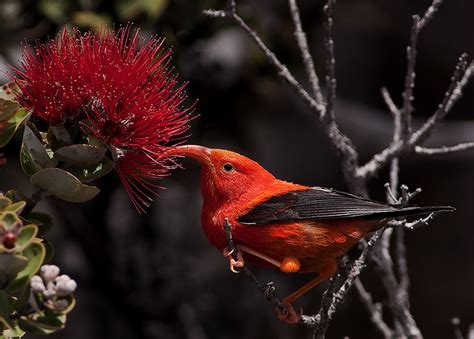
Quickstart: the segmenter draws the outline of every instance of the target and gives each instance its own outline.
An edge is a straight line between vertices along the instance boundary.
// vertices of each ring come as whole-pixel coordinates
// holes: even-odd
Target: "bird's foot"
[[[284,299],[283,299],[282,303],[282,307],[277,307],[276,310],[279,320],[285,322],[289,324],[296,324],[300,322],[303,311],[301,308],[299,313],[296,312],[291,302]]]
[[[238,248],[237,246],[233,249],[229,249],[229,247],[227,247],[223,250],[223,254],[224,256],[229,258],[229,260],[230,270],[234,273],[239,273],[239,269],[243,268],[245,264],[242,253]],[[236,257],[238,259],[234,259],[234,251],[236,255]]]

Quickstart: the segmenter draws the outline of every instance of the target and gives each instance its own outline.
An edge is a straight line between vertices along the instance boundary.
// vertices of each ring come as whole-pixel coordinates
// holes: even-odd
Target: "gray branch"
[[[410,39],[410,44],[407,48],[407,69],[405,79],[405,87],[402,94],[403,100],[401,135],[401,140],[407,140],[411,132],[411,124],[413,108],[412,106],[413,98],[413,90],[415,86],[415,80],[416,76],[415,69],[417,57],[417,45],[420,32],[431,19],[438,10],[443,0],[435,0],[421,18],[417,15],[413,15],[413,20]]]
[[[409,145],[412,147],[419,145],[427,139],[438,124],[444,119],[458,99],[459,99],[464,88],[473,74],[471,66],[468,67],[467,58],[468,58],[467,54],[463,54],[459,59],[454,72],[449,86],[442,101],[433,115],[427,120],[425,124],[412,134],[409,140]]]
[[[327,93],[326,100],[327,104],[326,115],[326,120],[331,122],[335,121],[335,115],[334,108],[336,96],[336,91],[337,83],[335,73],[335,64],[334,45],[334,41],[332,35],[333,20],[332,16],[333,8],[335,4],[335,0],[328,0],[327,4],[324,7],[324,11],[326,18],[324,25],[325,29],[324,39],[326,55],[326,68],[327,72],[326,79]]]
[[[294,33],[295,39],[298,45],[306,72],[307,77],[312,89],[316,102],[321,105],[325,105],[325,103],[321,90],[319,83],[319,79],[316,72],[314,63],[313,58],[309,50],[306,34],[302,28],[301,18],[298,6],[297,5],[296,0],[288,0],[289,5],[292,19],[295,29]]]
[[[325,333],[334,314],[336,312],[337,306],[343,302],[350,288],[358,277],[366,265],[366,259],[371,252],[374,246],[386,228],[382,228],[375,232],[370,238],[360,256],[352,264],[349,269],[342,270],[338,275],[331,280],[330,286],[323,297],[321,308],[315,316],[307,316],[303,319],[306,323],[315,325],[314,338],[321,339],[325,337]],[[344,281],[339,285],[339,280],[345,275]]]
[[[415,147],[415,152],[421,154],[433,155],[444,154],[462,151],[474,149],[474,142],[469,142],[465,143],[461,143],[457,145],[453,146],[447,146],[436,148],[429,148],[418,146]]]
[[[276,69],[279,76],[286,82],[287,82],[300,98],[308,107],[311,111],[317,113],[321,118],[325,113],[325,104],[319,103],[305,90],[288,69],[266,45],[263,41],[253,29],[249,27],[242,17],[239,16],[236,10],[235,0],[230,2],[230,11],[205,10],[203,13],[208,16],[213,17],[226,17],[235,21],[250,37],[265,55],[267,59]]]

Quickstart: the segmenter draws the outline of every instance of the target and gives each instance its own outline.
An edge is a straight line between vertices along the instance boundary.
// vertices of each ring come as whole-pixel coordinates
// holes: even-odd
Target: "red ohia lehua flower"
[[[85,88],[86,81],[80,65],[81,51],[81,45],[78,39],[78,31],[69,32],[64,29],[55,39],[44,45],[37,43],[34,50],[25,47],[21,64],[23,68],[12,68],[17,74],[17,78],[21,93],[18,98],[21,105],[31,110],[35,114],[53,125],[63,122],[66,117],[72,117],[78,114],[81,106],[87,103],[91,99]]]
[[[139,212],[145,212],[144,207],[148,206],[157,187],[156,180],[168,174],[169,170],[177,166],[174,161],[165,159],[157,160],[162,153],[175,145],[183,142],[191,117],[190,112],[192,107],[185,107],[183,103],[186,98],[184,90],[185,84],[179,84],[176,77],[167,67],[170,60],[170,50],[162,50],[163,39],[151,39],[145,42],[138,36],[138,30],[132,34],[129,26],[119,29],[116,35],[107,31],[99,35],[92,33],[80,35],[76,29],[71,32],[63,31],[59,36],[59,44],[54,41],[36,48],[36,54],[26,52],[23,63],[24,71],[18,71],[18,82],[22,91],[19,98],[20,102],[40,117],[52,124],[60,123],[67,118],[83,114],[87,122],[83,127],[84,132],[99,139],[109,148],[115,163],[115,168],[133,203]],[[39,94],[43,98],[35,98]]]

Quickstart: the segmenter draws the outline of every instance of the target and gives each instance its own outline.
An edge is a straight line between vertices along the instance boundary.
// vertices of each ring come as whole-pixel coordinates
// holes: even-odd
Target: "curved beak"
[[[204,164],[209,164],[210,161],[211,149],[209,148],[197,145],[185,145],[181,146],[177,146],[163,153],[159,158],[166,158],[172,156],[183,156],[192,158],[196,160],[201,164],[206,165]]]

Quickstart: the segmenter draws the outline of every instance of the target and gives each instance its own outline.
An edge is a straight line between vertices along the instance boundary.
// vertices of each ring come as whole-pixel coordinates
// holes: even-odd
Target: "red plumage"
[[[234,152],[197,146],[180,146],[164,154],[163,156],[187,156],[198,160],[202,166],[201,179],[201,189],[204,200],[201,219],[204,232],[212,244],[229,256],[226,250],[228,244],[224,227],[227,218],[232,227],[232,237],[241,257],[238,261],[230,258],[232,268],[242,266],[244,260],[260,265],[274,266],[287,273],[302,272],[315,272],[319,276],[283,300],[289,310],[288,314],[279,314],[280,319],[290,323],[298,322],[299,316],[292,307],[292,303],[309,290],[335,273],[339,259],[364,236],[383,226],[390,218],[395,217],[453,210],[449,207],[430,207],[396,206],[377,202],[327,188],[305,186],[279,180],[254,161]]]

